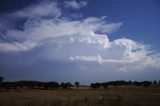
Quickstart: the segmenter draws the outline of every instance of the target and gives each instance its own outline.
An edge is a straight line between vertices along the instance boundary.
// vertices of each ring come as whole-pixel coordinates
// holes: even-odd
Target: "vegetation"
[[[89,84],[91,85],[89,86],[84,86],[80,85],[80,83],[76,81],[73,88],[73,85],[69,82],[63,82],[59,84],[59,83],[54,81],[48,82],[32,81],[28,81],[4,82],[2,76],[2,80],[0,82],[0,106],[160,106],[160,83],[156,81],[140,81],[142,82],[136,81],[125,81],[121,80],[117,81],[112,81],[100,83],[98,82]]]
[[[158,87],[147,87],[149,88],[133,86],[135,87],[123,86],[119,86],[118,90],[111,86],[108,86],[107,90],[102,90],[104,89],[97,90],[91,89],[87,86],[86,89],[82,89],[80,85],[78,90],[39,90],[35,89],[29,90],[19,89],[7,91],[0,92],[0,106],[160,106],[160,88]],[[101,100],[102,93],[104,98],[102,99]]]
[[[132,86],[130,85],[135,86],[141,87],[139,86],[148,87],[152,85],[152,82],[150,81],[144,81],[140,82],[136,81],[132,82],[133,81],[125,81],[121,80],[119,81],[111,81],[103,83],[91,83],[90,86],[91,88],[96,89],[100,89],[102,87],[105,89],[109,87],[107,86],[115,86],[118,90],[118,86]],[[155,84],[154,81],[153,84]]]
[[[75,86],[77,87],[77,90],[79,86],[79,82],[75,82]]]
[[[34,81],[24,81],[8,82],[2,82],[4,78],[2,77],[0,77],[0,89],[7,89],[5,90],[12,89],[35,89],[48,90],[65,89],[71,89],[71,87],[73,86],[70,82],[64,83],[63,81],[60,85],[59,83],[54,81],[50,82],[46,82]],[[90,84],[90,87],[94,89],[99,89],[97,90],[104,88],[102,89],[107,89],[109,85],[110,86],[114,86],[117,90],[118,88],[118,86],[131,86],[144,87],[148,87],[152,85],[160,85],[160,83],[156,83],[158,82],[154,80],[153,82],[149,81],[140,81],[142,82],[134,81],[128,81],[121,80],[117,81],[112,81],[100,83],[99,82],[93,83]],[[79,82],[75,82],[74,84],[76,87],[77,89],[80,85],[80,83]]]
[[[1,83],[4,79],[1,75],[0,77],[0,81]]]
[[[61,85],[62,88],[65,89],[70,89],[71,86],[73,86],[70,82],[66,83],[62,82]]]

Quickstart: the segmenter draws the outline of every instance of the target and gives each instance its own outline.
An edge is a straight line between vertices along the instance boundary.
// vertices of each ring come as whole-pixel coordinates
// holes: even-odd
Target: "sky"
[[[160,0],[90,0],[18,0],[1,0],[0,3],[0,75],[4,77],[6,81],[29,80],[45,81],[72,82],[78,81],[82,84],[88,84],[92,82],[102,82],[114,80],[135,80],[139,81],[146,80],[159,80],[160,72],[160,45],[159,41],[160,37]]]

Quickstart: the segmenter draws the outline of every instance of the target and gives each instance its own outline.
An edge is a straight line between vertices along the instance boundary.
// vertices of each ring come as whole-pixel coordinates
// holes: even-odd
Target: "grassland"
[[[117,89],[110,87],[106,90],[102,90],[104,89],[98,90],[94,90],[87,88],[82,88],[70,90],[18,90],[0,91],[0,106],[160,106],[160,88],[158,87],[150,87],[146,88],[140,87],[120,87]],[[99,98],[100,98],[103,93],[104,99],[100,100]]]

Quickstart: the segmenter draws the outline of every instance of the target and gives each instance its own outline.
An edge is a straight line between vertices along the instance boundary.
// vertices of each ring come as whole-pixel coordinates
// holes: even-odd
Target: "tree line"
[[[77,88],[77,90],[80,85],[81,84],[77,81],[73,84],[69,82],[65,83],[65,82],[60,83],[53,81],[48,82],[32,81],[24,81],[26,80],[20,81],[10,82],[6,82],[2,81],[5,79],[1,76],[0,77],[0,89],[40,89],[44,90],[61,89],[71,89],[71,87],[75,86],[73,87]],[[109,85],[110,86],[116,86],[114,87],[118,88],[118,86],[127,86],[131,85],[140,87],[140,86],[144,87],[148,87],[152,85],[160,85],[160,79],[158,83],[156,80],[152,82],[153,81],[129,81],[119,80],[117,81],[112,81],[100,83],[99,82],[93,83],[90,84],[90,87],[94,89],[101,89],[99,88],[107,89]]]
[[[63,82],[59,84],[58,82],[52,81],[48,82],[32,81],[24,81],[26,80],[11,82],[6,82],[2,81],[5,79],[1,76],[0,77],[0,89],[19,89],[17,88],[26,89],[48,89],[46,90],[51,89],[58,89],[60,88],[65,89],[69,89],[73,86],[75,86],[77,89],[79,86],[79,82],[75,82],[74,85],[72,83],[68,82],[67,83]]]
[[[152,81],[129,81],[119,80],[117,81],[112,81],[100,83],[96,82],[97,83],[91,83],[90,86],[91,88],[96,89],[104,88],[105,89],[109,87],[107,86],[116,86],[114,87],[123,86],[132,86],[130,85],[134,86],[143,87],[148,87],[152,85],[160,85],[160,79],[158,83],[155,79],[152,83]]]
[[[75,86],[77,89],[79,85],[73,85],[69,82],[65,83],[63,81],[60,85],[59,83],[54,81],[50,82],[46,82],[32,81],[17,81],[15,82],[0,82],[0,89],[7,89],[5,90],[12,89],[35,89],[48,90],[52,90],[61,89],[59,88],[64,89],[71,89],[71,87]]]

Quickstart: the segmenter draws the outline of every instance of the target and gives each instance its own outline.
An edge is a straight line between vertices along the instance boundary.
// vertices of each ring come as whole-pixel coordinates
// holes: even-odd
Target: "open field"
[[[106,90],[94,90],[86,88],[86,89],[82,88],[84,89],[64,90],[16,90],[4,91],[0,91],[0,106],[160,106],[160,88],[158,87],[150,87],[146,88],[140,87],[119,87],[118,89],[112,88],[111,87]],[[100,98],[103,93],[104,99],[98,99]]]

